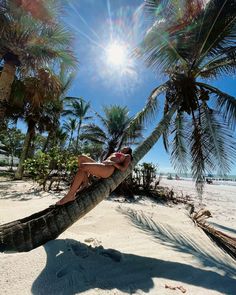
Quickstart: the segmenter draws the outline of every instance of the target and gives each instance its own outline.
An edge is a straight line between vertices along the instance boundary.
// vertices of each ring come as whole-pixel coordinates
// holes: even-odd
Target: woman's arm
[[[127,169],[131,161],[131,159],[130,155],[128,155],[124,158],[126,159],[121,163],[117,164],[119,163],[114,163],[113,166],[117,168],[119,170],[123,172],[125,172]]]

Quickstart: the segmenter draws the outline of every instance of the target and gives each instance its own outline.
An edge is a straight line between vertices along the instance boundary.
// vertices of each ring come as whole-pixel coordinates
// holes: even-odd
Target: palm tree
[[[61,128],[60,127],[56,129],[54,138],[53,139],[53,146],[57,146],[61,151],[63,149],[68,138],[67,132],[66,132]]]
[[[79,198],[74,201],[61,206],[52,206],[44,210],[22,219],[11,222],[0,226],[0,251],[16,251],[20,252],[25,251],[29,251],[57,237],[75,222],[86,214],[96,206],[103,200],[127,177],[138,162],[153,146],[160,137],[168,125],[174,112],[176,111],[176,107],[172,107],[148,138],[144,140],[144,142],[137,147],[133,155],[134,157],[131,165],[127,171],[122,173],[117,170],[109,179],[100,180],[99,182],[80,194]],[[138,114],[134,120],[139,122],[147,111],[146,108]]]
[[[69,134],[70,132],[69,141],[68,148],[70,148],[73,137],[73,135],[75,131],[77,128],[77,123],[75,118],[68,118],[70,119],[63,124],[63,129],[65,129]]]
[[[53,15],[51,10],[50,9],[50,4],[52,4],[52,1],[42,1],[20,0],[9,0],[10,4],[11,2],[17,7],[21,7],[26,13],[30,13],[33,17],[42,21],[49,23],[53,21]]]
[[[39,69],[37,76],[25,78],[23,81],[17,81],[21,85],[21,89],[20,87],[13,88],[12,97],[12,101],[16,100],[19,104],[19,98],[23,98],[22,105],[22,115],[24,119],[27,123],[27,130],[19,163],[15,175],[15,179],[22,179],[24,169],[23,164],[27,156],[29,151],[30,145],[35,134],[35,129],[37,128],[41,131],[45,129],[48,125],[55,127],[58,123],[54,114],[55,103],[51,103],[52,101],[57,99],[61,90],[61,85],[59,79],[48,70],[46,69]]]
[[[24,139],[24,135],[21,131],[21,130],[16,128],[14,123],[13,125],[12,125],[8,123],[7,125],[7,129],[0,132],[0,136],[1,140],[0,142],[1,146],[1,150],[4,151],[4,155],[5,154],[11,158],[10,167],[11,172],[13,169],[12,170],[14,163],[14,157],[15,157],[19,156],[22,147],[22,143]]]
[[[77,129],[77,133],[75,151],[77,152],[78,150],[80,133],[82,124],[85,121],[91,118],[91,116],[87,116],[87,113],[90,107],[90,103],[86,102],[81,98],[67,97],[67,102],[70,98],[70,100],[68,105],[69,109],[66,109],[64,112],[65,115],[70,115],[78,119]]]
[[[141,125],[136,126],[135,129],[129,127],[133,118],[129,115],[129,111],[127,107],[121,107],[117,105],[112,106],[105,106],[103,109],[104,113],[104,117],[96,113],[102,123],[102,127],[92,123],[87,125],[83,125],[83,134],[81,134],[81,138],[87,140],[91,142],[96,143],[103,145],[104,149],[104,159],[117,149],[120,149],[122,145],[129,145],[137,143],[140,139],[142,130]]]
[[[156,97],[166,91],[166,108],[164,116],[148,138],[136,148],[132,165],[125,173],[116,172],[108,179],[103,180],[82,193],[75,201],[55,208],[51,207],[28,217],[0,226],[0,251],[10,250],[21,251],[28,251],[50,240],[54,239],[80,218],[90,211],[116,188],[128,175],[137,163],[152,147],[173,122],[176,127],[173,136],[182,141],[187,139],[191,146],[193,167],[196,167],[197,179],[201,179],[200,175],[210,163],[215,163],[217,157],[225,154],[225,145],[229,139],[227,135],[226,122],[235,127],[235,98],[206,83],[196,81],[199,77],[204,78],[204,74],[211,77],[223,72],[231,72],[234,68],[234,43],[230,42],[234,38],[236,1],[223,1],[210,0],[191,21],[185,22],[181,21],[181,26],[180,34],[173,26],[167,31],[168,39],[160,37],[165,35],[159,26],[164,24],[165,18],[153,26],[147,35],[143,45],[143,50],[139,54],[148,54],[147,47],[154,53],[150,58],[151,64],[171,70],[174,64],[174,75],[164,84],[154,89],[144,110],[137,114],[133,122],[140,122],[140,118],[144,118],[151,106],[155,106]],[[190,134],[186,134],[186,138],[182,135],[185,130],[181,127],[183,115],[195,123],[191,125]],[[214,95],[217,103],[215,108],[219,112],[214,117],[215,109],[210,109],[208,99],[209,94],[209,99]],[[208,136],[212,139],[210,146],[214,151],[210,151],[206,145],[209,141]],[[219,118],[223,124],[223,133],[219,131]],[[160,1],[145,1],[154,5]],[[209,124],[209,128],[203,128],[205,123]],[[210,153],[200,155],[203,150]],[[196,26],[188,27],[191,22]],[[173,12],[168,8],[169,16]],[[218,149],[218,154],[211,154]],[[233,155],[236,150],[230,149]],[[153,42],[151,46],[147,38]],[[202,108],[202,113],[196,111]],[[202,96],[199,95],[202,87]],[[156,42],[158,36],[160,43]],[[200,160],[196,158],[199,153]],[[182,150],[184,156],[186,150]],[[155,28],[158,28],[155,35]],[[191,67],[188,66],[191,61]]]
[[[223,74],[230,74],[235,72],[236,60],[236,48],[234,39],[236,30],[236,1],[227,1],[209,0],[206,5],[202,0],[186,1],[184,7],[180,9],[180,1],[161,1],[147,0],[145,4],[146,9],[154,23],[148,31],[141,45],[136,54],[144,58],[149,66],[167,74],[169,79],[162,86],[165,97],[164,115],[174,103],[178,106],[168,127],[163,134],[164,144],[167,150],[169,149],[168,138],[172,139],[172,144],[170,148],[172,163],[176,169],[185,170],[191,164],[192,175],[196,181],[198,191],[202,193],[204,175],[217,169],[223,174],[228,173],[236,155],[232,135],[231,127],[235,127],[236,111],[236,99],[217,88],[208,84],[209,79],[216,78]],[[162,9],[164,2],[166,6]]]
[[[0,79],[0,124],[3,122],[9,97],[10,97],[11,87],[16,75],[29,75],[29,73],[36,72],[40,68],[47,66],[51,62],[56,63],[64,61],[69,67],[75,67],[76,60],[69,48],[72,38],[70,33],[65,28],[54,21],[52,24],[45,23],[35,19],[29,14],[14,6],[13,1],[5,1],[6,5],[0,4],[0,23],[2,27],[0,34],[0,57],[3,64],[3,68]]]
[[[61,91],[59,94],[58,98],[50,102],[52,106],[52,111],[54,118],[54,122],[57,124],[50,124],[51,121],[48,121],[49,125],[47,127],[46,131],[48,131],[47,139],[43,148],[43,151],[47,151],[48,147],[52,145],[52,141],[55,141],[55,132],[59,127],[60,123],[59,122],[61,116],[68,103],[70,103],[73,99],[66,97],[66,94],[72,83],[75,77],[76,72],[74,71],[68,71],[67,66],[65,63],[61,63],[60,66],[60,70],[58,76],[61,86]]]

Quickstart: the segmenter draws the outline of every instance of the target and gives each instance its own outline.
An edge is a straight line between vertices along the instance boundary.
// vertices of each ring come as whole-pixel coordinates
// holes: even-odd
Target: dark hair
[[[132,149],[133,148],[128,147],[124,147],[128,150],[124,153],[127,154],[129,154],[131,158],[131,162],[133,160]]]

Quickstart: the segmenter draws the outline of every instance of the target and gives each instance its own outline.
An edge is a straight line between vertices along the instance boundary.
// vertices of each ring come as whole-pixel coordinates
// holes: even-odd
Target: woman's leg
[[[87,180],[88,178],[88,173],[79,169],[74,178],[71,186],[69,191],[66,195],[65,197],[64,197],[55,204],[60,205],[62,205],[66,203],[75,199],[75,195],[77,191],[83,182]]]
[[[115,167],[111,165],[106,165],[102,163],[98,163],[94,162],[96,163],[82,163],[80,164],[80,168],[77,173],[74,179],[70,189],[66,196],[56,203],[58,205],[62,205],[66,203],[75,199],[75,195],[77,191],[83,182],[87,180],[89,174],[93,175],[97,177],[106,178],[110,177],[113,173],[115,169]]]
[[[94,162],[96,163],[81,163],[80,168],[81,170],[86,172],[92,175],[97,177],[106,178],[110,177],[113,173],[115,169],[116,168],[112,165],[108,165],[103,163],[98,163]]]
[[[92,163],[96,163],[97,162],[93,159],[85,155],[80,155],[78,158],[78,164],[80,168],[81,163],[86,163],[84,162],[89,163],[91,162]]]

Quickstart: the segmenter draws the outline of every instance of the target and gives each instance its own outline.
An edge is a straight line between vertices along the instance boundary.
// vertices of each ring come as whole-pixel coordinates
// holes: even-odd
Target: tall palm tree
[[[77,128],[77,123],[75,118],[69,118],[69,120],[65,122],[64,121],[63,128],[64,129],[69,133],[70,133],[69,140],[68,148],[70,148],[73,137],[73,135],[75,131]]]
[[[211,0],[206,3],[200,0],[188,1],[166,1],[146,0],[145,7],[153,22],[136,54],[144,58],[148,65],[158,71],[167,74],[169,79],[162,86],[165,97],[164,114],[175,103],[178,107],[167,129],[163,134],[164,144],[167,150],[169,149],[168,138],[171,138],[172,142],[170,149],[172,162],[176,169],[184,170],[191,165],[192,174],[196,182],[198,191],[202,193],[204,174],[218,169],[222,174],[228,173],[236,155],[233,141],[231,128],[235,128],[236,110],[236,99],[217,88],[209,84],[209,79],[216,78],[223,74],[230,74],[235,73],[236,55],[235,35],[236,31],[236,1],[227,1]],[[182,2],[184,2],[184,6],[179,9]]]
[[[15,179],[22,179],[23,173],[23,164],[27,156],[31,142],[35,134],[36,127],[40,130],[44,129],[50,124],[54,126],[57,125],[53,111],[54,111],[55,104],[50,104],[50,102],[58,98],[58,95],[61,91],[61,85],[59,79],[48,70],[46,69],[39,69],[37,76],[25,78],[24,80],[17,82],[22,86],[20,87],[13,88],[12,97],[12,101],[16,100],[19,104],[19,98],[23,98],[22,105],[22,115],[24,119],[27,123],[27,130],[19,163],[15,175]]]
[[[72,38],[71,34],[65,28],[55,21],[50,25],[34,18],[29,14],[14,6],[12,1],[5,1],[5,5],[0,4],[0,23],[2,28],[0,32],[0,57],[3,64],[3,68],[0,79],[0,125],[5,117],[5,113],[9,97],[10,97],[11,87],[16,75],[27,75],[33,72],[37,72],[37,69],[47,66],[51,62],[55,63],[64,62],[70,67],[74,67],[76,63],[76,60],[69,48]]]
[[[75,149],[76,153],[78,150],[80,133],[82,124],[85,121],[91,118],[91,116],[87,116],[88,111],[90,107],[90,103],[86,102],[81,98],[67,97],[67,100],[71,99],[70,100],[72,101],[69,101],[68,106],[69,108],[64,111],[65,116],[66,115],[69,115],[74,117],[78,120],[77,129],[76,144]]]
[[[58,98],[51,101],[49,105],[52,105],[52,111],[54,118],[53,122],[57,123],[55,124],[50,124],[50,120],[48,121],[49,125],[46,127],[49,127],[45,130],[48,131],[47,139],[43,148],[43,151],[46,151],[50,145],[51,147],[53,142],[55,142],[56,131],[59,127],[60,123],[60,118],[63,113],[63,112],[66,107],[73,99],[67,97],[66,94],[72,83],[75,77],[75,71],[68,71],[67,66],[65,63],[61,63],[60,66],[60,70],[58,76],[61,86],[61,91],[62,92],[58,93]]]
[[[81,134],[81,138],[90,141],[94,143],[102,144],[104,148],[104,158],[105,158],[117,149],[120,149],[122,145],[129,145],[137,143],[140,139],[142,129],[140,124],[134,128],[129,128],[133,118],[129,115],[129,111],[127,107],[121,107],[117,105],[112,106],[106,106],[103,108],[104,116],[102,116],[96,113],[100,120],[102,125],[101,127],[93,123],[83,126],[83,134]]]

